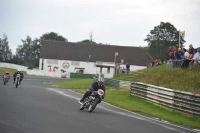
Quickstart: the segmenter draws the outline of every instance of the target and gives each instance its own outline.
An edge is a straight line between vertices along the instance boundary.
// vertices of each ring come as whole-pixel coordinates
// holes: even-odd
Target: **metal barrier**
[[[183,63],[184,60],[169,60],[169,63],[170,69],[175,68],[180,68],[182,63]]]
[[[121,81],[113,79],[105,78],[105,85],[107,85],[119,87],[119,82]]]
[[[197,61],[190,61],[182,59],[183,60],[169,60],[169,63],[170,69],[175,68],[182,68],[180,67],[185,68],[196,69],[200,69],[200,63]]]
[[[105,84],[108,85],[113,86],[130,89],[130,93],[132,96],[136,96],[156,104],[167,108],[173,110],[183,113],[186,115],[195,116],[200,117],[200,94],[195,94],[188,92],[180,91],[162,87],[142,83],[138,82],[134,82],[117,80],[113,79],[105,78]]]
[[[170,89],[142,83],[138,82],[132,82],[131,85],[131,91],[130,91],[132,96],[136,96],[144,99],[154,103],[158,105],[160,105],[176,111],[189,115],[200,117],[200,94],[195,94],[188,92],[174,90]]]

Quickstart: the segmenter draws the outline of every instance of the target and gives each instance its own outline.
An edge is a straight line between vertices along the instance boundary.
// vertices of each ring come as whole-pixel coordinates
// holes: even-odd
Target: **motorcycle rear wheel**
[[[87,111],[91,113],[96,107],[98,103],[98,99],[95,99],[90,105],[88,109],[89,110]]]

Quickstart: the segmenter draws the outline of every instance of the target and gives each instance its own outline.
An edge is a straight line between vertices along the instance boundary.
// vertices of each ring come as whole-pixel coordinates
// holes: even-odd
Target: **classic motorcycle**
[[[4,75],[3,77],[3,81],[4,85],[8,82],[9,76],[8,75]]]
[[[80,110],[84,110],[85,108],[88,109],[88,112],[92,112],[96,107],[98,103],[99,103],[102,98],[103,94],[104,96],[104,91],[102,89],[98,89],[98,91],[93,91],[91,95],[90,95],[86,98],[84,99],[83,104],[80,105]]]
[[[19,84],[21,76],[22,75],[18,74],[17,73],[16,78],[15,84],[16,88],[17,88]]]

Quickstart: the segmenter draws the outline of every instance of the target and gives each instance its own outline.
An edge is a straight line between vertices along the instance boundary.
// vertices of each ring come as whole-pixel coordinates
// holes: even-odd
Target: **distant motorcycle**
[[[98,103],[99,103],[102,98],[103,94],[104,96],[104,91],[102,89],[98,89],[98,91],[93,91],[91,95],[90,95],[86,98],[84,100],[82,105],[80,105],[80,110],[82,110],[86,108],[88,109],[88,112],[92,112],[96,107]]]
[[[8,75],[4,75],[3,77],[3,81],[4,85],[8,82],[9,78],[9,76]]]
[[[17,73],[16,78],[15,84],[16,88],[17,88],[19,84],[21,76],[22,75],[18,74]]]

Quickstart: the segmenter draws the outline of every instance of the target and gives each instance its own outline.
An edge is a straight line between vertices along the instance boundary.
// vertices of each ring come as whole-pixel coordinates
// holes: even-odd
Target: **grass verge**
[[[4,74],[7,70],[8,72],[9,70],[10,76],[14,76],[12,75],[18,70],[16,69],[6,68],[0,67],[0,74]],[[26,76],[27,76],[27,75],[26,71],[22,71],[23,75]]]
[[[200,70],[196,69],[183,69],[179,68],[171,69],[170,70],[169,65],[161,65],[163,66],[150,67],[152,68],[144,69],[139,71],[133,72],[127,75],[128,74],[118,74],[114,76],[114,79],[129,81],[137,82],[141,82],[154,85],[172,89],[177,90],[185,91],[194,93],[199,94],[200,94]]]

